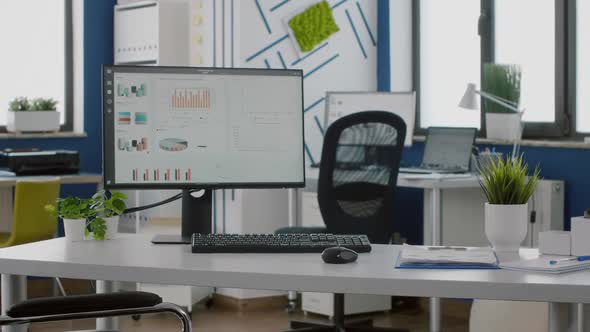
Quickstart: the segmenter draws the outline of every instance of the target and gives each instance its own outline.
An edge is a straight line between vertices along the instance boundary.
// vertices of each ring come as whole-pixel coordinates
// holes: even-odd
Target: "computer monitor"
[[[104,66],[103,71],[103,115],[104,187],[110,189],[183,189],[182,234],[185,238],[195,232],[204,233],[211,230],[211,189],[232,188],[291,188],[304,186],[303,78],[301,70],[281,70],[132,66]],[[208,189],[203,197],[197,200],[190,194],[192,189]]]

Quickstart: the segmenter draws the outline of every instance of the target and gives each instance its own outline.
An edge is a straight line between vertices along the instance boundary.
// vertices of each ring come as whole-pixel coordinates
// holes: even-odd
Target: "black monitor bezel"
[[[160,66],[107,65],[103,65],[101,79],[102,126],[103,144],[102,151],[103,185],[105,189],[138,189],[145,190],[184,189],[266,189],[299,188],[305,187],[305,148],[304,144],[305,136],[304,113],[304,102],[303,71],[296,69],[271,69],[249,68],[224,68],[202,67]],[[132,72],[167,73],[209,74],[213,71],[241,75],[246,75],[251,72],[257,75],[265,75],[260,72],[271,72],[286,76],[296,75],[301,79],[302,105],[301,115],[302,119],[302,162],[303,176],[301,182],[249,182],[227,183],[145,183],[136,184],[128,183],[123,184],[113,183],[114,179],[114,120],[107,119],[115,114],[107,115],[107,102],[109,98],[105,92],[108,88],[106,83],[110,75],[114,75],[117,71]],[[106,73],[110,68],[111,74]]]

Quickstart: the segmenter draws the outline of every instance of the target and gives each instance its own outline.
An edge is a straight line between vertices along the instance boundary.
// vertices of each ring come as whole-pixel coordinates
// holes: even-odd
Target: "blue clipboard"
[[[418,263],[416,264],[412,263],[400,264],[401,250],[398,255],[396,263],[395,268],[400,269],[421,269],[444,270],[500,270],[499,261],[496,255],[496,263],[492,265],[472,264],[443,264],[445,263],[437,264],[422,264]]]

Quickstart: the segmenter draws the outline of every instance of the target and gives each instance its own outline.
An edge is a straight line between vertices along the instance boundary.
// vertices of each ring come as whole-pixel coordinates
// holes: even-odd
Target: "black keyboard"
[[[192,237],[192,253],[320,253],[327,248],[341,246],[362,253],[371,251],[371,245],[366,235],[344,235],[322,234],[224,234],[205,234],[195,233]]]

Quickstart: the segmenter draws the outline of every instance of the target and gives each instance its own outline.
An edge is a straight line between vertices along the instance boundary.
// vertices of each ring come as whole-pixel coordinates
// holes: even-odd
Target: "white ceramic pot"
[[[519,248],[527,233],[527,224],[528,204],[516,205],[497,205],[485,203],[485,232],[488,240],[491,244],[496,252],[518,252]]]
[[[85,235],[86,219],[82,218],[80,219],[63,219],[64,229],[65,233],[65,237],[67,241],[72,242],[81,241],[85,239]]]
[[[521,126],[521,121],[522,113],[485,113],[486,121],[486,135],[488,139],[493,139],[509,141],[520,140],[522,127]]]
[[[111,239],[115,238],[118,231],[118,228],[119,216],[112,216],[114,217],[104,218],[107,227],[106,232],[105,239]]]
[[[7,116],[6,129],[10,132],[42,132],[59,131],[60,127],[60,114],[56,111],[21,111],[17,112],[11,111],[6,112]]]

